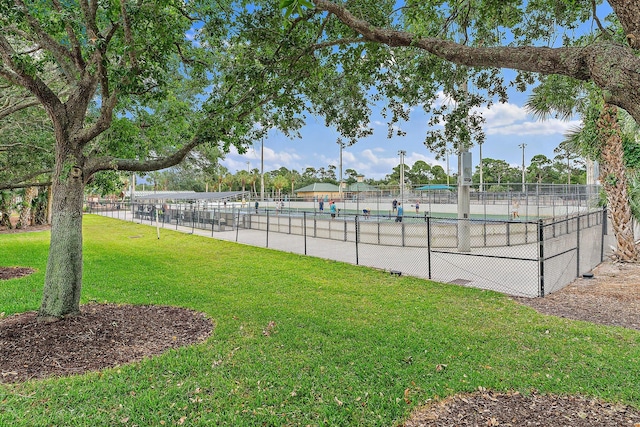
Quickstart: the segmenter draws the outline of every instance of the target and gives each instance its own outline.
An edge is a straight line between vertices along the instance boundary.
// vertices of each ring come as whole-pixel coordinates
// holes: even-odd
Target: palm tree
[[[233,174],[227,172],[226,174],[222,176],[222,183],[228,191],[232,191],[235,178]]]
[[[253,168],[255,169],[252,169],[248,178],[248,183],[252,189],[255,198],[258,198],[258,192],[257,194],[256,184],[259,180],[260,172],[257,168]]]
[[[248,172],[244,170],[239,170],[236,175],[236,179],[240,182],[242,189],[243,194],[245,191],[245,187],[249,179],[249,172]]]
[[[623,261],[638,261],[638,250],[634,241],[632,215],[629,200],[627,176],[623,159],[624,157],[621,131],[618,119],[618,108],[612,105],[605,104],[599,119],[598,124],[602,146],[601,155],[600,180],[606,192],[608,205],[611,209],[612,222],[617,242],[618,258]]]
[[[6,227],[7,229],[11,229],[12,225],[10,220],[10,216],[12,200],[12,196],[11,192],[4,190],[0,190],[0,226]]]
[[[19,215],[19,219],[17,223],[16,228],[28,228],[31,224],[31,218],[32,202],[34,198],[38,196],[38,187],[28,187],[23,190],[22,198],[21,207]]]
[[[277,175],[273,180],[273,186],[276,190],[278,199],[282,197],[282,189],[286,186],[287,186],[288,182],[287,178],[281,175]]]
[[[535,89],[526,104],[526,108],[540,118],[545,119],[554,115],[566,120],[576,113],[583,117],[583,125],[572,132],[567,138],[583,156],[600,162],[600,180],[605,190],[612,224],[617,243],[616,256],[619,260],[628,262],[637,261],[639,253],[634,241],[632,223],[631,210],[629,205],[627,175],[623,157],[622,133],[618,120],[618,108],[607,103],[602,93],[595,86],[576,82],[559,76],[549,76]]]
[[[286,177],[290,182],[291,184],[291,195],[293,198],[295,189],[294,191],[295,184],[296,182],[300,182],[302,179],[301,175],[298,171],[294,170],[290,170]]]

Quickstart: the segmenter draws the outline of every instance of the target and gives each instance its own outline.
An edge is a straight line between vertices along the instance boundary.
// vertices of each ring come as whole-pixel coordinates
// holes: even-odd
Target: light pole
[[[339,176],[339,195],[341,199],[342,197],[342,191],[343,171],[343,153],[344,143],[339,139],[338,138],[337,144],[339,145],[340,149],[339,161],[340,165]]]
[[[264,136],[261,140],[261,201],[264,201]]]
[[[567,156],[567,167],[568,181],[568,185],[570,185],[571,181],[571,173],[570,158],[570,154],[568,149],[566,150]]]
[[[480,178],[479,191],[483,193],[483,163],[482,150],[482,146],[483,142],[481,140],[479,143],[479,160],[480,174]]]
[[[449,159],[450,149],[446,149],[446,164],[447,170],[446,168],[447,178],[447,186],[451,185],[450,184],[450,174]]]
[[[523,143],[518,145],[520,146],[518,147],[522,148],[522,190],[524,193],[525,181],[525,149],[526,145],[527,144]]]
[[[401,177],[400,181],[401,187],[401,202],[404,203],[404,193],[405,185],[404,164],[404,158],[406,154],[406,153],[403,149],[399,152],[401,156]]]
[[[460,140],[458,147],[458,194],[457,207],[458,229],[457,231],[458,241],[457,247],[459,252],[470,252],[471,248],[470,211],[470,189],[472,177],[472,160],[468,141]],[[464,103],[468,102],[468,82],[465,81],[462,88],[465,95]],[[469,127],[468,118],[465,121],[465,126]]]

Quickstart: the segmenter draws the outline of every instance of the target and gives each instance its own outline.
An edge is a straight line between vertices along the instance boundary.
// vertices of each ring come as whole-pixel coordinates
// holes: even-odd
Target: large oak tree
[[[257,3],[166,0],[72,1],[9,0],[0,2],[0,79],[29,94],[46,111],[56,140],[50,150],[53,160],[53,211],[50,248],[39,318],[44,321],[79,312],[82,280],[82,210],[84,189],[97,172],[110,170],[148,172],[178,164],[194,148],[208,144],[224,151],[234,144],[241,152],[273,126],[293,135],[304,121],[305,111],[324,116],[327,124],[335,127],[346,137],[354,138],[370,131],[362,125],[368,115],[367,86],[377,78],[378,63],[360,60],[359,50],[345,50],[342,60],[319,52],[329,52],[332,46],[319,39],[317,31],[323,19],[302,19],[283,27],[280,7],[272,2]]]

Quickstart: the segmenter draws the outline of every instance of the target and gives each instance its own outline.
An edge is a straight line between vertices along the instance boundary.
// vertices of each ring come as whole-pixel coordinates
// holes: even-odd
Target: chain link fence
[[[606,209],[534,221],[441,218],[429,216],[406,215],[399,217],[393,215],[331,214],[314,211],[258,209],[236,206],[228,208],[198,207],[190,205],[99,203],[89,206],[90,212],[124,220],[247,244],[378,268],[394,274],[415,276],[437,281],[492,290],[516,296],[537,297],[557,291],[604,260],[604,240],[607,233]]]

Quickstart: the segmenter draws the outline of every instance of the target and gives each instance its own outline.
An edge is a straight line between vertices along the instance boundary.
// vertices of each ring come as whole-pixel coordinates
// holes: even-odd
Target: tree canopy
[[[389,48],[385,62],[388,74],[379,87],[383,86],[395,119],[403,119],[403,105],[422,105],[431,116],[430,125],[442,124],[444,129],[428,134],[425,142],[431,150],[443,152],[447,142],[465,148],[474,141],[482,143],[482,118],[474,114],[473,107],[504,101],[509,85],[523,90],[541,75],[562,75],[578,81],[589,82],[600,88],[609,103],[623,108],[638,121],[640,117],[640,59],[637,54],[640,43],[640,4],[626,0],[607,0],[613,14],[602,16],[601,1],[582,2],[549,0],[522,1],[465,0],[454,2],[442,0],[423,2],[410,0],[399,4],[393,1],[352,0],[348,2],[324,0],[314,0],[312,8],[304,9],[304,2],[292,1],[289,9],[298,7],[309,13],[321,15],[329,22],[338,21],[341,26],[341,42],[327,31],[324,35],[329,42],[367,46],[383,45]],[[508,80],[499,70],[505,68],[517,70]]]
[[[333,45],[320,40],[316,31],[325,19],[302,19],[283,27],[281,9],[272,2],[185,2],[173,0],[98,2],[83,0],[75,2],[13,0],[0,2],[0,81],[8,90],[26,94],[25,101],[12,104],[11,119],[17,124],[16,115],[37,104],[46,112],[53,137],[47,147],[50,160],[53,201],[51,242],[40,319],[55,318],[78,311],[82,276],[82,206],[84,189],[99,171],[125,171],[150,172],[178,164],[196,147],[212,146],[225,153],[233,145],[241,152],[273,126],[288,135],[294,134],[304,121],[305,112],[325,117],[326,123],[351,140],[370,133],[365,118],[369,116],[368,88],[378,78],[379,58],[361,60],[361,48],[348,48],[339,56],[331,55]],[[219,175],[218,185],[228,178]]]

